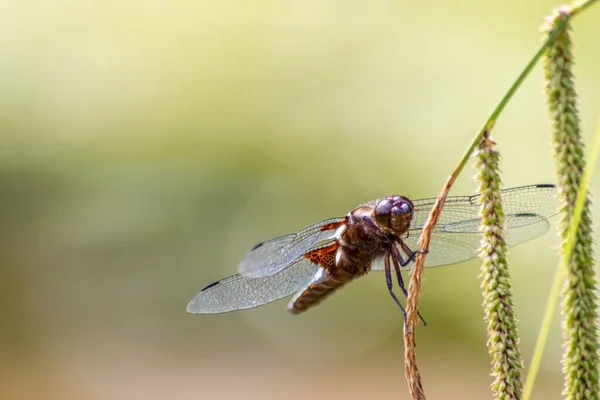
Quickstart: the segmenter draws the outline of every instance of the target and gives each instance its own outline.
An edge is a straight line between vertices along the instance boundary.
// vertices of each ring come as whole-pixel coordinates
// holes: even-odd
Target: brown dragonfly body
[[[393,291],[392,268],[395,272],[399,288],[406,295],[401,269],[411,269],[418,240],[428,216],[435,202],[435,198],[412,201],[403,196],[391,196],[361,205],[343,217],[325,220],[307,227],[295,233],[260,243],[248,252],[240,264],[239,273],[213,283],[201,290],[188,304],[188,312],[196,314],[213,314],[256,307],[297,293],[287,308],[294,314],[299,314],[316,305],[345,284],[373,270],[385,270],[387,288],[397,305],[405,312]],[[476,257],[481,240],[480,195],[448,197],[444,209],[432,235],[425,267],[430,267],[454,264]],[[503,190],[502,195],[505,219],[504,224],[506,243],[512,247],[541,236],[549,229],[548,218],[556,214],[556,188],[548,183]]]
[[[345,221],[339,223],[336,241],[329,246],[317,249],[305,254],[306,258],[310,259],[312,263],[320,265],[323,269],[323,275],[319,277],[293,299],[289,306],[290,312],[298,314],[319,303],[325,298],[336,290],[352,280],[365,274],[370,270],[372,261],[380,257],[390,258],[394,254],[398,253],[397,247],[393,250],[397,243],[402,243],[402,236],[406,236],[412,219],[413,209],[412,203],[408,199],[398,196],[392,196],[372,205],[361,205],[346,216]],[[398,212],[393,214],[394,205]],[[412,257],[412,253],[408,253],[408,257]]]

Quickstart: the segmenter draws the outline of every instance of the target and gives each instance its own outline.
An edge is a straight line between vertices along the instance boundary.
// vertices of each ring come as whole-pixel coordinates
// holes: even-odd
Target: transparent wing
[[[334,241],[336,229],[346,222],[346,218],[334,218],[322,221],[307,227],[296,233],[280,237],[258,244],[244,256],[239,267],[239,273],[245,277],[254,278],[268,276],[275,274],[293,263],[301,256],[313,249],[324,246]]]
[[[314,264],[308,259],[302,258],[287,268],[273,275],[257,278],[250,278],[237,274],[226,278],[209,285],[197,294],[189,303],[186,312],[194,314],[212,314],[256,307],[288,296],[303,289],[309,285],[317,275],[321,273],[319,265]]]
[[[479,231],[481,222],[479,215],[480,209],[480,195],[460,196],[448,198],[439,221],[432,234],[429,251],[425,263],[425,267],[431,267],[454,264],[477,257],[482,236]],[[503,208],[505,215],[505,240],[510,248],[531,240],[543,235],[549,228],[548,218],[557,213],[556,189],[553,185],[535,185],[503,190],[502,195]],[[422,231],[423,226],[432,208],[435,198],[414,201],[415,211],[408,238],[402,239],[411,250],[418,250],[417,243]],[[379,259],[373,262],[372,269],[377,270],[383,269],[383,261]],[[411,264],[405,268],[413,268]]]
[[[554,185],[546,184],[540,184],[507,189],[501,191],[503,209],[507,219],[505,229],[515,228],[508,219],[508,215],[531,214],[546,219],[557,214],[556,189]],[[476,232],[478,228],[478,223],[473,224],[468,221],[475,221],[480,219],[480,200],[481,196],[479,194],[470,196],[451,196],[447,198],[444,208],[434,232],[452,229],[464,232],[467,227],[471,227]],[[411,225],[410,234],[419,235],[435,202],[436,198],[430,198],[413,201],[415,211]],[[520,219],[512,223],[534,223],[538,220]],[[466,227],[460,227],[460,222],[466,223]]]

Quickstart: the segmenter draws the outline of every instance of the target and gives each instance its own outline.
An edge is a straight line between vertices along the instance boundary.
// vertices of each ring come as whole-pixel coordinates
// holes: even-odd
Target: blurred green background
[[[254,243],[296,230],[321,219],[344,214],[362,202],[395,193],[415,198],[435,196],[493,107],[541,44],[539,25],[558,1],[456,1],[452,2],[346,1],[87,1],[21,2],[3,1],[0,19],[0,256],[0,397],[4,399],[155,399],[408,398],[403,368],[402,317],[388,295],[383,275],[374,273],[352,284],[304,316],[291,317],[283,301],[249,311],[213,316],[186,315],[186,303],[204,285],[235,272],[240,258]],[[489,368],[477,260],[459,266],[426,271],[421,309],[429,325],[418,330],[418,358],[429,398],[491,398]],[[502,153],[505,187],[555,182],[541,70],[538,66],[510,104],[493,132]],[[557,236],[554,232],[510,252],[524,360],[528,366],[556,265]],[[590,136],[600,110],[600,47],[598,43],[600,7],[594,7],[575,20],[576,73],[584,131]],[[533,398],[558,398],[561,390],[559,322],[555,322]],[[473,194],[475,169],[468,167],[451,193]]]

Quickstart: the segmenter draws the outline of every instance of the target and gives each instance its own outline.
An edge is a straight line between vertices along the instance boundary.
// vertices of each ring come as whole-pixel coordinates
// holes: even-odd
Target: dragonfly
[[[348,283],[372,271],[384,271],[388,292],[406,317],[406,312],[393,290],[392,269],[403,295],[408,296],[402,276],[403,271],[411,270],[417,253],[417,243],[436,198],[411,200],[403,196],[394,195],[360,205],[343,217],[326,219],[296,232],[257,244],[241,260],[238,273],[210,284],[202,289],[188,304],[187,312],[193,314],[214,314],[253,308],[296,294],[289,303],[288,310],[293,314],[300,314],[315,306]],[[482,237],[480,212],[482,195],[448,197],[438,223],[434,228],[424,266],[435,267],[455,264],[477,257]],[[550,184],[538,184],[502,190],[501,195],[504,217],[505,241],[510,248],[542,236],[549,228],[549,218],[557,213],[555,185]]]

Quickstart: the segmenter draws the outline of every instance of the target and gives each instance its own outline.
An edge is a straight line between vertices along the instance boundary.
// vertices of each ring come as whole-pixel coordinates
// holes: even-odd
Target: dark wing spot
[[[552,188],[557,187],[553,184],[537,184],[536,187],[543,188]]]
[[[512,216],[521,217],[537,217],[540,215],[533,213],[517,213],[515,214],[511,214]]]
[[[201,290],[201,292],[205,291],[219,284],[220,282],[221,281],[217,281],[215,282],[214,282],[208,285]]]
[[[260,242],[262,243],[259,243],[252,248],[251,251],[253,251],[263,246],[265,242]]]

